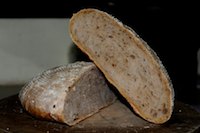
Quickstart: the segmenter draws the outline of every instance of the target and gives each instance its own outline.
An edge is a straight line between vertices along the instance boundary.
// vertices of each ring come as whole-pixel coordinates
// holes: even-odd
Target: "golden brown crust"
[[[74,14],[70,21],[70,31],[71,37],[72,39],[79,48],[89,56],[105,75],[105,76],[119,91],[127,100],[131,105],[136,112],[145,119],[151,122],[158,123],[163,123],[167,121],[170,117],[172,113],[173,109],[173,105],[174,95],[172,84],[171,85],[170,79],[165,69],[160,60],[154,51],[132,30],[123,25],[122,23],[108,14],[104,12],[94,9],[84,9],[78,12],[79,13]],[[163,90],[165,94],[167,102],[167,104],[164,104],[162,109],[157,109],[164,114],[163,117],[155,118],[151,118],[158,115],[156,111],[155,110],[151,110],[151,117],[150,115],[145,113],[135,102],[131,97],[126,91],[126,88],[122,87],[122,85],[117,82],[116,83],[115,77],[114,77],[106,70],[105,65],[101,65],[103,61],[99,61],[99,57],[95,56],[94,52],[92,48],[89,49],[86,45],[87,45],[84,41],[80,41],[80,37],[78,37],[77,33],[82,32],[84,32],[84,30],[81,26],[78,28],[82,30],[79,30],[75,31],[75,23],[79,23],[80,26],[82,21],[77,20],[82,16],[90,14],[93,14],[94,16],[98,16],[98,19],[108,19],[110,24],[114,27],[118,28],[123,31],[123,33],[128,35],[129,36],[129,40],[135,43],[132,43],[143,52],[145,56],[145,59],[150,61],[153,67],[157,70],[156,72],[160,81],[163,86]],[[112,64],[113,68],[114,67],[118,64]],[[102,27],[98,26],[97,26],[98,30]],[[92,34],[97,34],[98,31],[97,31]],[[108,21],[104,21],[105,23]],[[115,36],[114,34],[111,36]],[[95,40],[93,40],[94,44]],[[120,76],[120,74],[117,75]]]

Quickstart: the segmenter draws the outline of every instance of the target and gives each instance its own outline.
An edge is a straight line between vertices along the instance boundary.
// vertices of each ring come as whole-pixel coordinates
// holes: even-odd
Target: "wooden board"
[[[109,107],[103,109],[98,113],[76,125],[72,127],[70,127],[65,124],[54,122],[38,119],[32,116],[25,111],[22,107],[20,103],[17,95],[16,95],[0,100],[0,132],[11,133],[15,132],[26,133],[58,133],[63,132],[61,133],[78,132],[92,132],[96,133],[101,132],[108,132],[110,133],[115,132],[119,132],[119,133],[123,132],[144,133],[148,132],[157,133],[187,133],[200,132],[200,114],[189,106],[184,104],[180,102],[175,102],[175,107],[172,118],[166,123],[162,125],[156,125],[148,122],[142,119],[138,116],[126,106],[119,101],[117,101]]]

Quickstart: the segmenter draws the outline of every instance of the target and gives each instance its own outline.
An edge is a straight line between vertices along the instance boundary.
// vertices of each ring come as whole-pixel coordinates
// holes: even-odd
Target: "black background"
[[[198,29],[199,8],[197,2],[191,1],[162,1],[142,0],[138,1],[134,0],[122,0],[118,1],[112,0],[86,0],[46,1],[29,0],[25,1],[12,1],[8,0],[0,3],[0,18],[70,18],[72,14],[83,8],[96,8],[107,12],[111,14],[120,20],[125,24],[133,28],[139,35],[144,40],[151,46],[158,55],[166,68],[170,76],[175,89],[177,99],[183,101],[187,103],[195,104],[199,104],[198,97],[199,97],[198,92],[196,88],[197,74],[197,51],[200,45],[198,40],[199,32],[198,34],[199,28]]]

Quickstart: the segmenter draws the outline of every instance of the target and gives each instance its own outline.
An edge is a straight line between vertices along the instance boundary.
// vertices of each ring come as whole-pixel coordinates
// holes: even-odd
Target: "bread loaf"
[[[135,112],[148,121],[159,124],[163,123],[170,119],[171,115],[173,111],[174,99],[174,93],[172,85],[169,77],[166,70],[162,64],[160,60],[154,51],[130,28],[124,25],[116,19],[110,15],[102,11],[95,9],[84,9],[73,15],[70,21],[70,35],[75,44],[84,52],[89,56],[104,74],[111,84],[112,83],[131,105]]]
[[[77,62],[75,63],[50,69],[35,77],[28,83],[23,87],[19,94],[19,96],[21,103],[26,110],[34,116],[41,118],[52,120],[65,123],[69,125],[73,125],[90,116],[97,112],[102,108],[109,105],[115,101],[116,97],[108,87],[105,80],[104,76],[102,74],[93,63],[87,62]]]

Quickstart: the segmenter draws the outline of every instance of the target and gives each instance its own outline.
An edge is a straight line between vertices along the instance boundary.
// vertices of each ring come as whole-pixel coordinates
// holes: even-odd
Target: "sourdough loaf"
[[[174,93],[172,85],[169,77],[166,70],[162,64],[160,60],[154,51],[130,28],[124,25],[116,19],[110,15],[105,12],[95,9],[84,9],[73,15],[70,21],[70,35],[75,44],[84,52],[89,56],[104,74],[105,76],[118,90],[126,99],[130,104],[136,113],[137,113],[143,118],[151,122],[159,124],[163,123],[170,119],[171,115],[173,111],[174,99]]]
[[[109,105],[115,101],[116,97],[108,87],[105,80],[104,76],[102,74],[93,63],[87,62],[78,62],[50,69],[35,77],[28,83],[23,87],[19,94],[19,96],[21,103],[26,110],[34,116],[41,118],[52,120],[65,123],[69,125],[73,125],[90,116],[97,112],[102,108]]]

